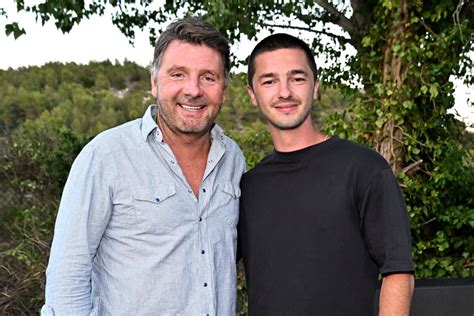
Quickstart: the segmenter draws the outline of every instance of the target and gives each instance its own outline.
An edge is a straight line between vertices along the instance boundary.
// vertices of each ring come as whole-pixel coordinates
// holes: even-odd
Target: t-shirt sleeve
[[[414,269],[412,258],[410,228],[406,206],[398,183],[390,168],[385,168],[378,172],[374,177],[366,189],[360,204],[360,212],[362,223],[362,227],[365,242],[371,256],[376,263],[382,275],[399,272],[407,272],[412,273]]]

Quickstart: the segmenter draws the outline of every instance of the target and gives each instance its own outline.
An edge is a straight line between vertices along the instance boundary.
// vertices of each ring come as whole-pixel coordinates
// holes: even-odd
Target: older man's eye
[[[184,76],[184,74],[180,72],[175,72],[177,73],[171,73],[171,77],[174,78],[178,78],[176,79],[180,78],[183,78]]]
[[[208,75],[206,76],[205,77],[204,75],[203,80],[209,83],[213,83],[217,81],[216,80],[214,76]]]

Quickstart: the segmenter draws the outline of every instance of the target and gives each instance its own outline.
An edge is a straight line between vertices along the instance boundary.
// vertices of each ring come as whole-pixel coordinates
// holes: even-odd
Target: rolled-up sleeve
[[[45,305],[41,310],[41,315],[89,315],[92,309],[91,294],[91,281],[92,263],[100,242],[111,216],[112,205],[110,188],[106,168],[102,158],[96,152],[93,146],[89,143],[78,156],[73,164],[63,192],[55,226],[54,235],[49,261],[46,273],[46,290]]]

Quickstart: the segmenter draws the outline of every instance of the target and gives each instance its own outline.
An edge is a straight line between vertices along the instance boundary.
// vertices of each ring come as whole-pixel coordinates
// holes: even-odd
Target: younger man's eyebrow
[[[277,76],[277,74],[273,72],[268,72],[270,73],[265,73],[261,74],[258,78],[260,81],[260,79],[269,78],[273,78]]]
[[[308,74],[305,70],[299,69],[293,69],[295,70],[291,70],[287,73],[290,75],[296,75],[301,74],[307,77],[308,75]]]

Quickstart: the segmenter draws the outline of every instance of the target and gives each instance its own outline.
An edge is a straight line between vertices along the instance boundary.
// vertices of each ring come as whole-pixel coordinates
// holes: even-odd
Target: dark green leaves
[[[16,39],[21,36],[21,35],[26,34],[25,30],[18,25],[18,23],[14,22],[16,23],[11,23],[6,25],[5,28],[5,33],[8,37],[11,34],[13,34],[14,38]]]

